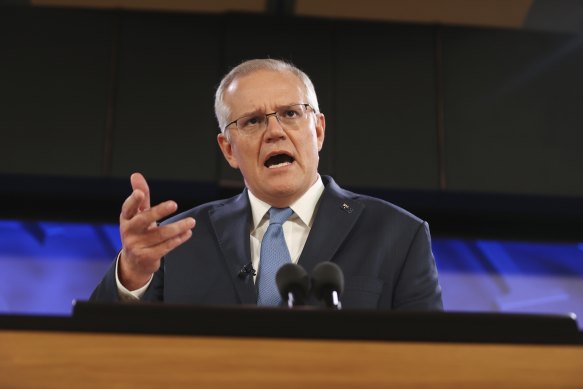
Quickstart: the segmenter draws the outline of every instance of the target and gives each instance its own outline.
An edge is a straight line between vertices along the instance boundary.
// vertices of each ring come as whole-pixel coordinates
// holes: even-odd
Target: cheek
[[[317,137],[315,131],[313,131],[307,143],[309,146],[309,152],[312,153],[318,154],[322,146],[321,142],[320,141]]]
[[[305,160],[309,160],[316,158],[319,150],[319,146],[317,138],[314,132],[312,132],[301,137],[295,138],[293,142],[299,155]]]
[[[259,145],[255,143],[240,142],[234,150],[234,155],[240,167],[243,168],[246,166],[252,166],[256,163],[258,156]]]

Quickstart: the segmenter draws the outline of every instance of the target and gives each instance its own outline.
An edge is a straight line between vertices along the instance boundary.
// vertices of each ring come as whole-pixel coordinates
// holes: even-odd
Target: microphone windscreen
[[[344,284],[344,278],[343,273],[340,267],[334,263],[330,262],[320,262],[314,269],[312,273],[312,289],[317,298],[321,299],[326,291],[334,290],[340,294],[343,292]]]
[[[303,294],[304,296],[308,294],[309,288],[309,276],[303,268],[297,264],[287,263],[280,268],[276,274],[276,284],[282,297],[286,298],[289,292],[295,293],[299,292]]]

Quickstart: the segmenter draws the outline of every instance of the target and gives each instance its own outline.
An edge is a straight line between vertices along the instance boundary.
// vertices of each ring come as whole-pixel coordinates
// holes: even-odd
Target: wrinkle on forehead
[[[290,72],[278,72],[267,70],[261,70],[239,77],[231,82],[225,92],[224,99],[228,106],[232,116],[238,116],[256,112],[270,112],[280,107],[293,104],[305,103],[307,98],[305,88],[301,81],[297,76]]]

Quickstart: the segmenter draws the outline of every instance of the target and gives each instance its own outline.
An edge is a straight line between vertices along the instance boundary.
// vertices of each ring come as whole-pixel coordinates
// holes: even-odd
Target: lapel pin
[[[353,212],[353,208],[346,203],[344,203],[341,205],[341,209],[346,212],[350,214],[351,213]]]

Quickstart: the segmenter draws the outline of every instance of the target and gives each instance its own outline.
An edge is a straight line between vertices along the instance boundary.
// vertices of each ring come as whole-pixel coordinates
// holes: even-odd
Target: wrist
[[[127,262],[123,259],[123,255],[120,255],[119,262],[118,260],[117,275],[118,281],[129,291],[133,291],[141,288],[145,286],[149,282],[152,277],[151,273],[138,272],[132,269]]]

